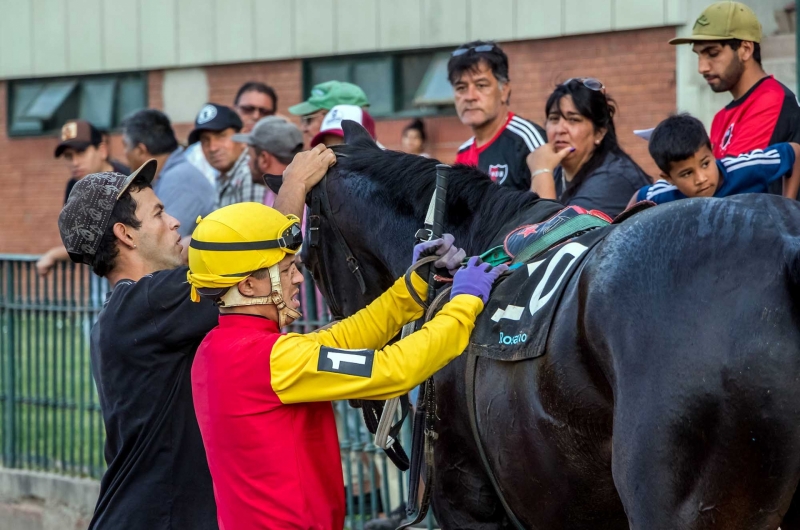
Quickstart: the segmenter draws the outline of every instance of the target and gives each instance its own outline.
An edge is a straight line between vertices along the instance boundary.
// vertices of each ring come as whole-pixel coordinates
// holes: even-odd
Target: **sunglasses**
[[[275,114],[275,110],[251,105],[239,105],[238,107],[241,112],[248,115],[252,114],[256,112],[262,117],[271,116]]]
[[[277,240],[281,248],[294,252],[297,252],[302,245],[303,241],[302,230],[300,224],[294,223],[282,233],[281,239]]]
[[[321,118],[325,115],[320,112],[317,112],[303,116],[302,115],[300,119],[303,126],[309,126],[318,119],[323,119]]]
[[[462,47],[457,49],[453,51],[451,55],[454,57],[463,55],[473,50],[477,53],[482,53],[489,52],[495,49],[495,44],[485,44],[477,46],[469,47]]]
[[[562,85],[566,85],[573,81],[581,82],[585,87],[591,90],[596,91],[604,91],[605,87],[601,81],[595,78],[585,77],[581,77],[579,78],[571,78],[565,81]]]

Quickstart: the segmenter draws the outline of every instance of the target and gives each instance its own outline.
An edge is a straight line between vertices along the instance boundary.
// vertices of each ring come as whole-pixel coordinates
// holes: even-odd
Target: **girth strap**
[[[524,530],[525,528],[517,518],[509,506],[503,495],[489,462],[482,443],[480,437],[477,426],[475,391],[475,378],[478,357],[465,352],[463,355],[467,355],[465,377],[467,405],[469,420],[472,433],[485,471],[497,496],[500,501],[507,516],[515,528],[519,530]]]

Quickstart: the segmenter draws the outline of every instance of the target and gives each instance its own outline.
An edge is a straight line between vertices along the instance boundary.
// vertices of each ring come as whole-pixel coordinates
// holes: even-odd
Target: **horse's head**
[[[333,148],[337,155],[337,162],[307,198],[310,213],[302,259],[309,269],[335,316],[347,316],[364,307],[387,289],[409,264],[417,225],[418,210],[423,211],[427,204],[414,208],[406,208],[403,215],[397,215],[396,205],[373,179],[373,173],[382,169],[379,161],[385,153],[359,124],[344,120],[345,144]],[[391,152],[396,156],[408,157],[415,160],[420,157]],[[427,166],[435,167],[436,161],[422,159]]]

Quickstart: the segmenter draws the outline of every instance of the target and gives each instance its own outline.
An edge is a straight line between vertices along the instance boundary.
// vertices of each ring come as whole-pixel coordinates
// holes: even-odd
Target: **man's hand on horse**
[[[412,264],[417,262],[420,258],[435,255],[441,257],[434,263],[434,267],[440,269],[447,269],[451,276],[456,273],[466,255],[465,251],[459,248],[454,245],[454,237],[450,234],[444,234],[441,238],[416,244],[413,253]]]
[[[336,157],[333,151],[321,143],[310,150],[298,153],[283,173],[283,186],[290,183],[302,185],[306,194],[322,179],[329,169],[336,161]]]
[[[498,265],[493,267],[490,263],[482,262],[478,256],[473,256],[464,267],[460,268],[454,276],[453,287],[450,296],[451,301],[456,295],[467,294],[479,297],[485,305],[488,301],[491,290],[494,283],[502,274],[508,270],[508,266],[504,264]]]

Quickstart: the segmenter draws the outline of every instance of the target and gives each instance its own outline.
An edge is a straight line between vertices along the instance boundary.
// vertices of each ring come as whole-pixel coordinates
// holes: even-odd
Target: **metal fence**
[[[73,476],[101,478],[106,466],[103,455],[105,435],[96,389],[90,370],[89,335],[108,288],[104,280],[93,275],[88,268],[60,262],[48,277],[37,276],[35,265],[38,256],[0,254],[0,463],[3,467],[52,472]],[[358,411],[350,408],[345,401],[334,404],[340,441],[348,514],[345,527],[355,530],[363,528],[366,522],[399,507],[406,500],[406,477],[395,469],[383,452],[374,446]],[[313,284],[308,277],[301,292],[304,318],[292,324],[291,331],[308,332],[328,322],[329,313]],[[409,448],[410,434],[406,425],[403,436]]]

